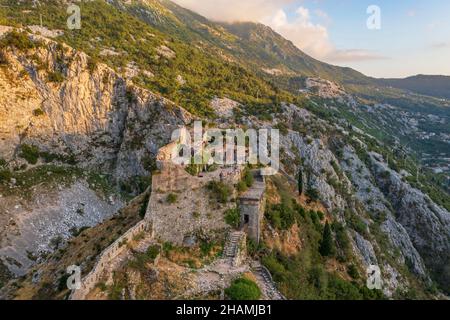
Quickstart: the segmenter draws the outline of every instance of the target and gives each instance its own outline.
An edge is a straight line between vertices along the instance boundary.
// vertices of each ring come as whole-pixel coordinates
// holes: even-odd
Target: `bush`
[[[0,65],[6,65],[8,64],[8,60],[6,56],[6,53],[5,52],[0,50]]]
[[[237,188],[238,192],[242,193],[248,190],[248,188],[245,182],[243,181],[239,181],[237,185]]]
[[[0,42],[0,46],[3,47],[9,47],[7,46],[13,47],[20,50],[26,50],[34,48],[37,45],[31,40],[26,32],[21,32],[14,30],[6,34]]]
[[[33,110],[33,115],[36,116],[41,116],[45,114],[43,110],[40,108],[36,108],[38,109]]]
[[[312,268],[309,272],[309,276],[308,281],[313,285],[319,290],[326,290],[328,281],[328,277],[327,274],[324,269],[322,265],[317,265]]]
[[[289,131],[289,129],[286,125],[286,124],[280,122],[280,123],[277,124],[274,128],[279,130],[282,135],[284,136],[288,135]]]
[[[160,251],[160,247],[156,245],[154,245],[149,247],[145,253],[136,253],[134,259],[129,262],[128,266],[131,268],[139,270],[145,270],[148,263],[153,263],[157,256],[159,255]]]
[[[277,257],[275,255],[271,254],[271,255],[263,257],[262,261],[265,267],[269,270],[272,275],[274,280],[278,282],[281,282],[285,280],[286,276],[288,273],[284,265],[278,261]]]
[[[347,234],[343,225],[337,222],[336,222],[334,223],[333,224],[333,229],[336,235],[336,241],[340,251],[342,252],[344,260],[348,259],[351,253],[350,246],[350,240]]]
[[[169,204],[173,204],[177,202],[178,196],[175,194],[172,193],[168,195],[166,199],[166,200]]]
[[[235,228],[238,228],[240,223],[240,215],[237,209],[228,209],[225,213],[225,222],[231,226]]]
[[[222,203],[226,203],[231,195],[231,188],[222,182],[214,181],[210,181],[207,186],[207,189],[214,195],[218,202]]]
[[[33,146],[35,145],[22,144],[20,148],[21,148],[21,152],[20,152],[19,156],[24,159],[29,163],[34,165],[35,164],[36,164],[39,158],[40,152],[38,148],[39,147]]]
[[[232,300],[259,300],[261,296],[261,291],[259,287],[258,287],[256,283],[246,278],[239,278],[233,282],[229,288],[225,289],[225,294]]]
[[[356,280],[357,279],[359,279],[359,273],[357,267],[353,264],[352,264],[347,267],[347,272],[349,275],[351,277]]]
[[[328,290],[335,300],[360,300],[364,298],[360,291],[358,287],[351,283],[341,279],[334,275],[329,281]]]
[[[316,212],[318,217],[320,221],[323,221],[325,217],[324,213],[320,211],[318,211]]]
[[[0,169],[0,183],[2,182],[6,182],[11,181],[9,180],[13,177],[12,176],[11,172],[7,169]]]
[[[307,189],[306,194],[311,200],[316,201],[320,200],[320,196],[318,190],[314,188],[308,188],[308,191]]]
[[[251,171],[247,169],[246,169],[244,173],[244,177],[243,180],[248,188],[249,188],[253,185],[254,181],[254,177]]]
[[[49,72],[48,77],[48,81],[51,82],[56,83],[60,83],[64,81],[64,76],[61,72],[57,71],[53,72]]]
[[[90,57],[87,62],[87,68],[90,73],[93,73],[97,68],[98,63],[98,59],[95,57]]]

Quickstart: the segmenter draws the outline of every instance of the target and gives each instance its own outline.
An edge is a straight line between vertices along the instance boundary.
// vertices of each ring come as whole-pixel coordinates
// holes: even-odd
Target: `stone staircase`
[[[240,244],[244,239],[242,238],[246,238],[246,234],[244,232],[238,231],[234,231],[229,234],[224,248],[223,257],[229,260],[232,265],[236,265],[236,259],[238,258],[240,247],[239,249]]]
[[[270,300],[286,300],[286,298],[280,293],[275,284],[269,271],[263,266],[260,263],[256,263],[253,267],[253,273],[256,277],[258,283],[263,294],[263,299]]]

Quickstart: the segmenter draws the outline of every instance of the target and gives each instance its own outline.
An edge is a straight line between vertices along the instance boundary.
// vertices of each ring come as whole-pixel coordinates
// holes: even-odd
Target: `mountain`
[[[231,24],[216,23],[167,1],[81,1],[82,29],[66,30],[66,1],[52,0],[40,6],[33,1],[1,0],[0,27],[0,266],[0,298],[39,299],[68,298],[66,266],[78,265],[89,285],[81,296],[102,299],[139,299],[220,298],[223,292],[232,292],[234,278],[250,276],[266,298],[268,293],[292,299],[437,299],[450,292],[449,252],[450,208],[449,178],[445,170],[449,135],[448,106],[440,99],[381,85],[355,71],[324,64],[308,56],[266,26],[251,23]],[[188,125],[199,119],[206,126],[223,128],[263,128],[280,130],[280,174],[266,178],[265,183],[248,168],[242,168],[242,176],[226,166],[163,166],[173,130]],[[263,194],[266,205],[258,208],[261,236],[259,245],[236,230],[242,216],[237,202],[249,195]],[[383,280],[382,290],[367,290],[365,275],[369,265],[379,265]],[[327,241],[327,252],[320,248]]]
[[[392,87],[410,91],[425,95],[437,97],[439,98],[450,99],[450,76],[428,75],[419,75],[401,79],[378,79],[376,80],[379,84]]]

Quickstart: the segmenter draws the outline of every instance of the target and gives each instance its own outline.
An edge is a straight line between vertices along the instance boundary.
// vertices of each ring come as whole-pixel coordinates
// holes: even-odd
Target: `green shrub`
[[[240,215],[238,210],[236,209],[228,209],[225,213],[225,222],[231,226],[235,228],[238,228],[240,223]]]
[[[348,222],[351,228],[360,234],[364,236],[367,236],[367,226],[365,222],[359,217],[355,214],[352,214],[349,219]]]
[[[238,192],[242,193],[248,190],[247,184],[243,181],[239,181],[237,185],[237,188]]]
[[[26,50],[34,48],[36,45],[30,38],[26,32],[20,32],[16,30],[14,30],[6,34],[0,42],[0,47],[13,47],[20,50]]]
[[[343,225],[337,222],[333,222],[333,228],[334,232],[335,232],[337,245],[342,254],[343,255],[342,260],[347,260],[349,257],[351,253],[350,246],[350,240],[347,234]]]
[[[275,255],[271,254],[271,255],[263,257],[262,262],[267,269],[269,270],[272,275],[274,280],[278,282],[280,282],[284,281],[287,273],[287,271],[283,264],[280,263]]]
[[[279,130],[282,135],[284,136],[288,135],[289,131],[288,127],[283,123],[278,123],[274,128]]]
[[[356,280],[357,279],[359,279],[359,273],[357,267],[353,264],[352,264],[347,267],[347,272],[349,275],[351,277]]]
[[[53,72],[49,72],[48,77],[47,77],[49,82],[58,83],[60,83],[64,81],[64,76],[60,71],[57,71]]]
[[[167,254],[168,253],[174,249],[174,245],[170,242],[164,242],[163,245],[163,252]]]
[[[177,202],[178,196],[175,194],[171,193],[167,196],[166,200],[169,204],[173,204]]]
[[[244,175],[243,180],[248,188],[249,188],[253,185],[254,181],[254,177],[251,171],[247,169],[244,171]]]
[[[38,109],[33,110],[33,115],[36,116],[41,116],[45,114],[43,110],[40,108],[36,108]]]
[[[8,64],[8,60],[6,54],[3,50],[0,50],[0,65],[6,65]]]
[[[218,202],[223,203],[227,203],[232,191],[231,191],[230,187],[225,184],[222,182],[214,181],[210,181],[207,186],[207,188],[211,193],[217,200]]]
[[[324,213],[320,211],[317,211],[316,213],[320,221],[323,221],[325,217]]]
[[[306,194],[311,200],[316,201],[320,200],[320,196],[318,190],[314,188],[311,187],[307,189]]]
[[[90,57],[87,62],[87,68],[90,73],[94,72],[97,68],[98,63],[98,59],[95,57]]]
[[[225,289],[225,294],[232,300],[259,300],[261,296],[261,291],[256,283],[246,278],[239,278],[233,282],[229,288]]]
[[[7,169],[0,169],[0,183],[2,182],[6,182],[10,181],[12,177],[12,173]]]
[[[19,155],[21,158],[25,159],[28,163],[32,164],[36,164],[39,158],[40,153],[39,148],[33,145],[23,144],[20,147],[21,151]]]
[[[211,251],[215,245],[215,242],[213,241],[201,240],[200,243],[200,249],[202,256],[208,256]]]
[[[131,260],[128,265],[131,268],[139,270],[145,270],[148,263],[153,263],[157,256],[159,255],[160,251],[160,247],[156,245],[153,245],[148,248],[145,253],[139,253],[135,254],[134,259]]]
[[[309,272],[309,276],[308,281],[313,285],[319,290],[326,290],[328,282],[328,277],[326,272],[323,266],[319,265],[315,265]]]

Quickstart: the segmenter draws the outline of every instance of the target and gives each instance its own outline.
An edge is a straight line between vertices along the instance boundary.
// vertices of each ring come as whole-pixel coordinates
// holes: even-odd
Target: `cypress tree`
[[[298,175],[298,187],[299,195],[302,195],[303,193],[303,174],[301,169],[300,168]]]
[[[328,222],[326,222],[323,233],[323,235],[319,250],[320,254],[324,257],[332,256],[334,253],[334,246],[332,234],[330,226]]]

